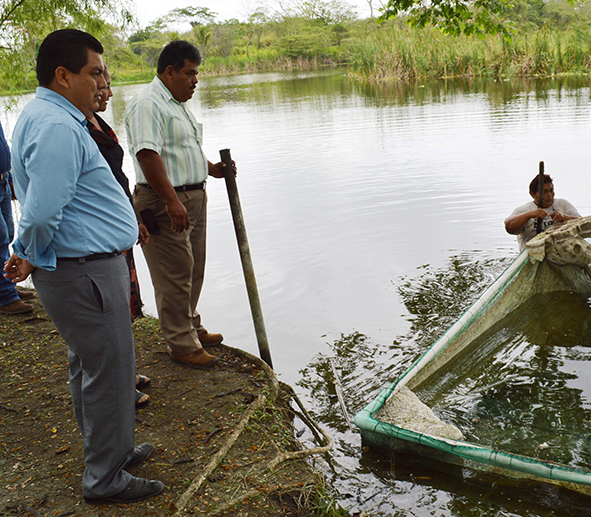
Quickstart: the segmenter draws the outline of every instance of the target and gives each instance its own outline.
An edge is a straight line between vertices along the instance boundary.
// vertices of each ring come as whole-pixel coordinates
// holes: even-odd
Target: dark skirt
[[[143,304],[140,295],[139,283],[135,266],[133,254],[133,249],[122,251],[125,256],[130,276],[130,311],[132,320],[139,317],[144,317],[142,310]]]

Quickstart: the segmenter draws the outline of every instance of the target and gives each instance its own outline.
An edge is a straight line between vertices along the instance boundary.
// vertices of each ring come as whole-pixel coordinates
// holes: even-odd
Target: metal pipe
[[[224,149],[219,151],[221,159],[226,165],[224,175],[240,256],[249,300],[261,359],[270,366],[269,367],[273,368],[269,346],[265,328],[262,310],[252,261],[238,191],[235,175],[234,176],[232,161],[229,149]]]

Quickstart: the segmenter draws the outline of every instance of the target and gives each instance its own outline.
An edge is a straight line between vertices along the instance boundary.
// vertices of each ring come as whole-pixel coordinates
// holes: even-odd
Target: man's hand
[[[139,223],[139,232],[137,244],[143,246],[148,243],[150,238],[150,234],[147,228],[143,223]]]
[[[14,283],[23,282],[35,268],[26,260],[19,257],[14,254],[13,253],[4,266],[4,277],[10,279]]]
[[[208,162],[208,174],[216,178],[223,178],[226,165],[224,162],[219,162],[215,164]],[[237,169],[235,161],[233,159],[232,164],[233,171],[235,177],[237,174]]]
[[[172,225],[171,228],[174,233],[180,233],[188,229],[190,225],[190,220],[189,215],[185,207],[180,200],[177,198],[168,203],[165,204],[165,208],[171,220]]]
[[[536,209],[529,212],[530,219],[544,219],[548,214],[545,209],[540,208],[536,208]]]
[[[179,199],[167,175],[164,163],[160,155],[154,151],[146,149],[142,149],[136,155],[146,179],[148,183],[165,203],[165,208],[171,220],[171,227],[173,232],[180,233],[189,228],[190,224],[189,216],[186,209]]]
[[[554,222],[557,223],[564,222],[570,220],[577,219],[577,217],[564,214],[561,213],[557,211],[550,214],[550,215]]]
[[[544,209],[540,208],[536,208],[536,209],[514,216],[505,220],[505,228],[508,233],[515,235],[519,234],[530,219],[544,219],[548,214]]]

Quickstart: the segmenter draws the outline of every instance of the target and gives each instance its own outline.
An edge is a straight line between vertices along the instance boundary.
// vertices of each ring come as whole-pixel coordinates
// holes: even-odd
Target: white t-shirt
[[[560,199],[556,198],[553,203],[552,207],[544,209],[548,214],[542,222],[542,231],[555,223],[549,215],[556,211],[563,214],[575,217],[581,217],[576,208],[569,202],[564,199]],[[520,251],[524,248],[526,243],[537,234],[537,219],[530,219],[519,234],[517,234],[517,240],[519,245]],[[536,209],[538,205],[531,201],[517,208],[514,211],[507,219]]]

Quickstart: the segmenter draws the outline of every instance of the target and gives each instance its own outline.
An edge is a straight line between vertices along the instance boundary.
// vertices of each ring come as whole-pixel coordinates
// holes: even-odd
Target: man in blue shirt
[[[12,192],[10,186],[10,151],[3,132],[2,126],[0,124],[0,258],[3,263],[8,260],[10,255],[9,246],[14,237],[14,225],[11,206]],[[33,306],[22,301],[20,296],[13,283],[9,280],[4,278],[0,278],[0,314],[11,315],[32,313]],[[32,297],[33,293],[29,291],[25,291],[28,298]]]
[[[13,179],[22,212],[18,227],[18,237],[13,246],[15,253],[5,265],[5,276],[16,283],[31,274],[40,300],[68,346],[70,384],[76,417],[83,437],[86,468],[82,481],[83,495],[88,503],[115,502],[128,503],[145,499],[162,492],[163,482],[135,477],[124,470],[126,466],[143,460],[153,453],[154,447],[147,443],[134,448],[135,388],[135,358],[129,304],[129,275],[121,250],[129,249],[137,239],[138,227],[132,207],[87,130],[85,116],[98,109],[100,90],[106,86],[101,55],[103,47],[92,35],[73,29],[65,29],[49,34],[40,47],[37,60],[37,76],[39,83],[35,98],[24,108],[13,133]]]

